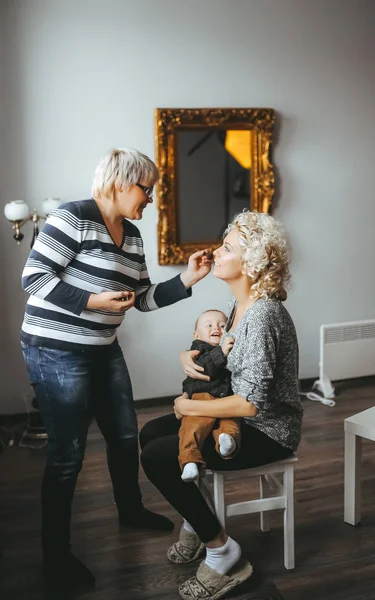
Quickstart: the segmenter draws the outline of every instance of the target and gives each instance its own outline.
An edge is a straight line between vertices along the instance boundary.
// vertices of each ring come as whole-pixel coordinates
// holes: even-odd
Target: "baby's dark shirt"
[[[227,359],[220,346],[215,346],[200,340],[194,340],[191,346],[190,350],[199,350],[200,354],[194,358],[194,362],[198,365],[204,368],[204,374],[210,376],[210,381],[205,381],[188,377],[184,380],[182,385],[183,389],[191,398],[194,393],[208,393],[217,398],[224,397],[232,395],[231,384],[231,373],[226,369]]]

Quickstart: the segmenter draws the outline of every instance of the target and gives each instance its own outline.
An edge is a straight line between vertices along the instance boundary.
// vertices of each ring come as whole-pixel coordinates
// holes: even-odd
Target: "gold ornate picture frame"
[[[160,265],[187,264],[189,255],[208,246],[213,250],[220,245],[204,242],[194,243],[190,242],[180,243],[178,232],[177,188],[176,139],[178,131],[201,130],[251,130],[251,156],[252,166],[250,176],[250,188],[249,209],[269,213],[272,205],[275,181],[271,155],[275,117],[275,110],[268,108],[249,108],[183,109],[161,108],[155,110],[156,163],[159,170],[159,177],[157,187],[158,225],[158,260]]]

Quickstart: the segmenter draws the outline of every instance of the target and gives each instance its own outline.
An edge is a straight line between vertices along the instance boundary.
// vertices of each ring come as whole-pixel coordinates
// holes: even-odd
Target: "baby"
[[[206,400],[228,396],[232,394],[231,385],[231,374],[226,368],[227,357],[234,343],[234,337],[227,336],[220,347],[220,343],[227,319],[225,314],[217,310],[207,310],[199,316],[195,325],[194,338],[190,350],[198,350],[199,354],[193,360],[204,369],[204,373],[210,377],[210,381],[206,381],[187,377],[183,382],[183,391],[187,393],[192,400]],[[230,458],[240,446],[240,419],[183,416],[179,432],[179,461],[182,472],[182,480],[189,482],[197,480],[199,476],[199,466],[205,466],[201,451],[204,442],[212,431],[216,444],[216,449],[223,458]]]

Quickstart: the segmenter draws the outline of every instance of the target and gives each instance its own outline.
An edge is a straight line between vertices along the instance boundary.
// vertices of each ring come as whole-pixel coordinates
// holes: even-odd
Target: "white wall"
[[[294,249],[294,286],[287,303],[298,328],[301,351],[301,377],[315,376],[318,362],[318,328],[321,323],[374,317],[375,277],[374,273],[375,171],[375,120],[374,45],[375,3],[371,0],[136,0],[11,0],[7,8],[6,117],[4,178],[1,187],[1,203],[21,197],[37,207],[45,196],[60,196],[64,201],[88,197],[94,168],[99,158],[112,146],[133,146],[154,157],[153,108],[162,107],[267,106],[278,110],[280,127],[274,158],[278,172],[279,199],[276,214],[288,227]],[[195,316],[207,307],[225,308],[229,295],[224,285],[210,277],[198,285],[191,300],[149,315],[131,312],[119,335],[131,369],[136,399],[178,393],[182,377],[177,358],[180,350],[188,345]],[[2,356],[0,376],[0,413],[22,411],[22,395],[27,389],[27,379],[18,347],[18,333],[25,300],[18,280],[28,251],[28,239],[17,249],[8,224],[1,220],[1,265],[5,272],[1,298]],[[156,208],[152,205],[141,223],[150,271],[154,280],[169,278],[181,269],[157,266]]]
[[[0,414],[6,412],[14,412],[22,410],[22,398],[26,388],[25,370],[22,363],[18,340],[19,318],[23,294],[19,287],[19,269],[22,265],[18,258],[10,227],[0,213],[0,220],[0,312]],[[9,114],[8,107],[6,51],[6,3],[0,1],[0,192],[1,204],[4,204],[8,193],[8,175],[6,165],[7,160],[8,136],[7,118]],[[20,379],[24,384],[19,386]],[[14,411],[11,404],[14,404]]]

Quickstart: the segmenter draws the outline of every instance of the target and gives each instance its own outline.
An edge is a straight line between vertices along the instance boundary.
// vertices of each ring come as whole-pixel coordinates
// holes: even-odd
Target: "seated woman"
[[[281,225],[271,215],[245,212],[237,216],[227,229],[223,244],[214,254],[214,275],[227,283],[231,288],[234,298],[225,333],[234,337],[234,346],[228,356],[227,367],[231,372],[233,395],[207,401],[189,400],[185,394],[175,400],[174,415],[170,414],[147,423],[141,431],[142,462],[146,475],[168,501],[184,518],[179,540],[168,551],[169,561],[176,563],[191,562],[206,550],[206,559],[201,563],[196,576],[183,583],[179,590],[182,598],[220,598],[251,575],[251,566],[242,560],[240,545],[226,534],[196,485],[181,481],[178,459],[179,442],[178,432],[182,416],[201,416],[221,418],[241,417],[241,448],[231,461],[227,461],[216,452],[212,435],[204,444],[202,454],[208,468],[218,470],[239,470],[267,464],[290,456],[298,447],[301,432],[302,408],[298,392],[298,344],[293,321],[282,303],[287,297],[286,288],[289,278],[287,241]],[[191,353],[185,351],[180,358],[187,376],[206,379],[201,368],[193,362]]]

